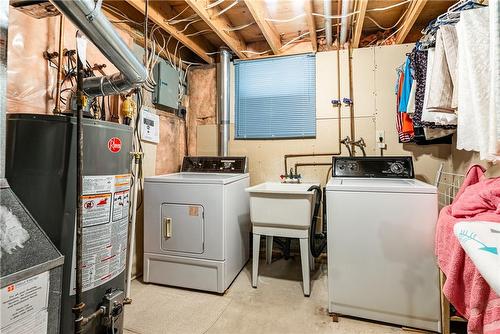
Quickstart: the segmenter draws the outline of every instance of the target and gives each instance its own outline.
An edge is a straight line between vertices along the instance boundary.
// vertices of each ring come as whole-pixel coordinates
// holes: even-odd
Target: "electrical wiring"
[[[135,21],[130,18],[126,15],[120,10],[115,7],[114,7],[107,3],[103,3],[102,5],[104,9],[105,9],[122,18],[122,20],[114,21],[109,21],[112,23],[129,23],[142,26],[144,22],[141,22]]]
[[[271,51],[270,49],[265,51],[259,52],[258,52],[250,50],[243,50],[239,52],[253,54],[258,55],[262,55],[272,51],[272,49]]]
[[[198,22],[202,21],[202,19],[198,19],[191,21],[188,23],[186,25],[181,31],[178,31],[178,33],[182,33],[185,32],[190,25],[195,23]]]
[[[171,21],[166,20],[164,21],[171,25],[175,25],[179,23],[185,22],[189,22],[192,21],[198,17],[196,13],[185,18]]]
[[[385,27],[380,25],[377,21],[370,17],[371,16],[366,15],[365,18],[370,20],[371,21],[379,28],[383,30],[389,30],[395,28],[401,21],[404,17],[404,13],[393,26],[389,27]]]
[[[326,15],[319,13],[312,13],[312,15],[329,19],[339,19],[346,18],[350,17],[359,13],[359,11],[354,11],[344,15]],[[307,14],[303,13],[296,16],[289,18],[285,19],[281,19],[265,18],[265,20],[269,22],[280,23],[286,23],[291,22],[306,16]],[[406,0],[389,6],[377,8],[366,10],[368,12],[383,11],[388,10],[407,3],[412,1],[410,0]]]
[[[371,9],[367,9],[366,12],[370,12],[383,11],[387,10],[403,5],[412,1],[413,0],[406,0],[395,4],[384,7],[375,8]]]
[[[304,33],[303,33],[287,42],[288,43],[283,44],[280,48],[280,50],[295,42],[296,41],[301,39],[306,36],[310,34],[310,32],[308,31]],[[316,32],[320,32],[326,29],[324,28],[320,28],[322,29],[317,29]]]
[[[213,15],[213,17],[217,17],[223,14],[235,6],[239,3],[239,0],[235,0],[234,2],[222,10]]]
[[[186,6],[181,12],[177,14],[173,17],[169,19],[166,20],[166,22],[170,22],[176,19],[181,15],[189,8],[190,8],[190,6]]]
[[[193,33],[184,35],[187,37],[191,37],[207,33],[209,33],[214,32],[210,29],[206,29]]]
[[[247,24],[246,24],[230,28],[224,29],[223,30],[223,31],[228,32],[236,31],[241,30],[253,25],[256,22],[252,22]]]
[[[209,9],[217,6],[223,3],[226,0],[218,0],[206,6],[205,9]]]

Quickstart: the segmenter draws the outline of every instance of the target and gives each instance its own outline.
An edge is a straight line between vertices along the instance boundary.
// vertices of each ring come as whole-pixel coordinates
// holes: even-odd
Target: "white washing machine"
[[[341,157],[333,159],[333,175],[326,188],[328,226],[327,231],[329,308],[330,312],[422,329],[441,332],[439,277],[434,252],[434,233],[438,214],[437,191],[435,187],[415,179],[411,157]]]
[[[185,157],[179,173],[144,178],[144,281],[154,283],[222,293],[227,289],[249,259],[249,242],[251,230],[248,194],[244,191],[249,185],[249,175],[247,171],[247,160],[243,157]]]

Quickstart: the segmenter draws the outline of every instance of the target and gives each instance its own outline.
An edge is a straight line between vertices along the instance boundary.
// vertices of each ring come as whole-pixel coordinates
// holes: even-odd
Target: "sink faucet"
[[[301,183],[301,175],[296,173],[296,172],[294,173],[292,168],[290,168],[290,170],[289,174],[281,175],[280,176],[282,183]]]

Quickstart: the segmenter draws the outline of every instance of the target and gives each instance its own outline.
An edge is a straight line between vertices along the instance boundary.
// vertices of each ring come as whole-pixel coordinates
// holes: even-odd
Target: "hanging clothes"
[[[411,91],[413,83],[413,78],[411,69],[410,64],[410,60],[408,57],[407,59],[404,66],[404,76],[401,93],[398,111],[401,112],[407,112],[407,109],[408,103],[410,99]]]
[[[457,149],[479,151],[481,159],[495,161],[500,159],[499,151],[490,150],[498,145],[499,136],[490,133],[490,121],[496,119],[496,107],[490,108],[491,80],[490,71],[490,62],[489,7],[473,9],[462,12],[460,21],[456,24],[459,42],[458,51],[458,110]],[[499,81],[498,75],[494,80]]]
[[[431,85],[426,85],[425,90],[424,99],[424,103],[422,115],[422,120],[427,126],[430,123],[434,123],[439,126],[445,128],[449,128],[456,129],[457,117],[455,113],[444,112],[440,112],[436,110],[431,111],[428,107],[429,101],[430,89]],[[431,77],[434,69],[435,49],[430,47],[428,50],[426,77],[426,82],[430,82],[432,80]],[[454,125],[450,127],[443,127],[443,125]]]
[[[500,1],[492,1],[490,4],[489,20],[490,34],[490,87],[491,91],[490,95],[489,112],[489,122],[488,154],[492,156],[500,156]]]
[[[413,68],[414,78],[416,82],[415,101],[415,111],[413,115],[414,138],[414,142],[420,145],[436,144],[441,143],[451,144],[451,134],[441,138],[435,138],[434,134],[431,138],[426,138],[424,126],[426,127],[435,128],[437,124],[431,123],[426,123],[422,121],[422,114],[424,105],[426,85],[427,67],[427,61],[428,55],[427,51],[421,51],[416,48],[414,48],[409,56],[411,63],[411,67]]]
[[[430,79],[427,83],[429,93],[426,108],[431,111],[454,113],[457,108],[456,72],[457,64],[457,56],[458,40],[455,26],[451,25],[441,25],[437,32],[436,39],[436,44],[433,61],[434,65],[433,70],[431,73]]]
[[[405,72],[403,68],[397,68],[397,79],[395,92],[396,96],[396,128],[398,133],[399,141],[403,143],[411,142],[413,137],[413,125],[412,121],[405,112],[400,112],[400,104],[403,87],[404,84]]]

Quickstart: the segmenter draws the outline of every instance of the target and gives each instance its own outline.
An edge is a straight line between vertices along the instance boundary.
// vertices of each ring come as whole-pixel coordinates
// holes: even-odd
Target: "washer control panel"
[[[215,173],[247,173],[247,157],[211,157],[193,156],[191,157],[184,157],[181,169],[181,172]]]
[[[334,177],[357,177],[380,178],[414,178],[415,176],[411,157],[392,157],[334,157],[332,175]]]

